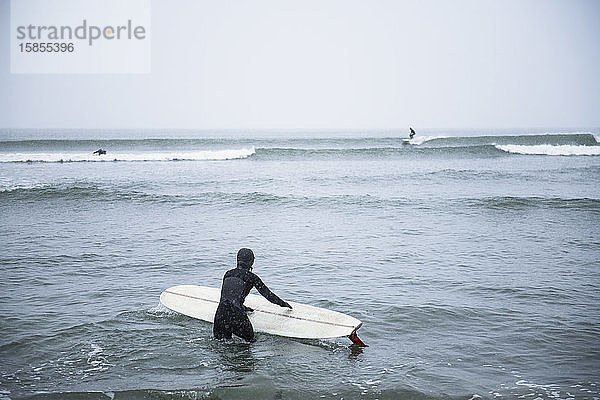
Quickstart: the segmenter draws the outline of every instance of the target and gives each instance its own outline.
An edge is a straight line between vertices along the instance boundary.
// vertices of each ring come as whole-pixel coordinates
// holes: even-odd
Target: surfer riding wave
[[[255,341],[254,329],[246,313],[254,311],[243,304],[246,297],[254,286],[259,292],[263,296],[272,303],[276,304],[282,307],[292,308],[289,304],[280,298],[269,289],[256,274],[251,271],[254,260],[254,255],[251,249],[243,248],[237,252],[237,267],[226,272],[223,279],[220,301],[214,319],[213,331],[215,339],[231,339],[233,334],[240,337],[249,342]]]
[[[412,127],[409,128],[410,130],[409,138],[412,139],[413,139],[416,134],[416,133]]]

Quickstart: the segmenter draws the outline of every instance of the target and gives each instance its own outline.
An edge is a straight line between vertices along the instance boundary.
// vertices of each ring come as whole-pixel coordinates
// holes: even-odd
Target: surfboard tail
[[[357,331],[362,325],[362,323],[360,323],[352,332],[348,337],[354,344],[360,347],[369,347],[358,337],[357,333]]]

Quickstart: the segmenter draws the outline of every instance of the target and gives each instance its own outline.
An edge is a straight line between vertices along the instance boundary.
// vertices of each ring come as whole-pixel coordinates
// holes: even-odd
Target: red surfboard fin
[[[362,325],[362,323],[356,327],[348,337],[354,344],[360,347],[369,347],[358,337],[357,333],[357,331]]]

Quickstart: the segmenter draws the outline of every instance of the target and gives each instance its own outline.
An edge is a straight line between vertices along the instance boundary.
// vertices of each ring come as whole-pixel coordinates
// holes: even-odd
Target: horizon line
[[[67,131],[84,130],[89,131],[93,130],[114,131],[162,131],[166,130],[191,132],[196,131],[229,132],[297,132],[301,131],[306,132],[342,132],[346,131],[350,132],[371,131],[379,132],[392,131],[399,131],[406,130],[412,127],[416,130],[449,130],[453,131],[464,130],[472,131],[481,130],[537,130],[548,129],[552,130],[567,129],[600,129],[600,126],[541,126],[519,127],[421,127],[415,128],[416,124],[401,128],[397,127],[385,128],[376,127],[368,128],[204,128],[162,127],[158,128],[154,127],[65,127],[0,127],[0,131],[23,130],[33,131],[36,130],[58,130]]]

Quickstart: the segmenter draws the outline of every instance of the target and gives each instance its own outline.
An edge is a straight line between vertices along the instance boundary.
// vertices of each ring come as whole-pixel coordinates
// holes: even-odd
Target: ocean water
[[[429,132],[404,145],[397,137],[371,137],[359,134],[296,138],[255,137],[202,139],[199,133],[140,132],[125,134],[97,131],[56,133],[5,131],[0,146],[0,399],[483,399],[504,398],[545,399],[600,399],[600,157],[599,132],[506,132]],[[219,286],[223,273],[234,265],[238,248],[251,247],[257,256],[254,271],[282,298],[348,313],[364,322],[358,334],[370,347],[357,350],[348,339],[302,340],[259,334],[257,343],[213,340],[211,324],[178,315],[159,305],[160,292],[177,283]],[[90,154],[99,147],[108,151],[103,157]]]

